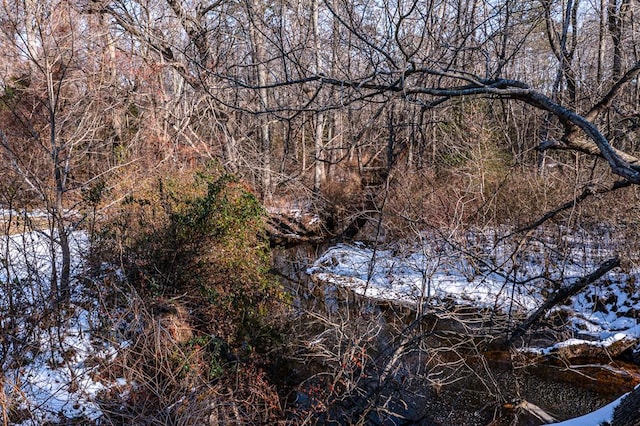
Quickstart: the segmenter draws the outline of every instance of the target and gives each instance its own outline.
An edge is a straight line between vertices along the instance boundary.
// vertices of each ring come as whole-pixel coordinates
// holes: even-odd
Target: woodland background
[[[174,322],[169,345],[143,333],[129,354],[119,358],[119,368],[147,387],[122,402],[110,394],[111,421],[166,422],[155,414],[158,406],[171,407],[170,419],[201,420],[196,413],[232,422],[319,422],[342,418],[367,419],[384,390],[363,388],[355,366],[346,374],[344,359],[371,358],[376,349],[362,329],[368,320],[335,322],[316,312],[292,315],[295,297],[275,279],[269,246],[289,247],[302,243],[320,244],[356,238],[371,242],[420,241],[426,231],[462,235],[472,229],[509,229],[511,238],[544,226],[623,232],[627,246],[609,266],[636,265],[640,124],[640,4],[634,0],[500,1],[458,0],[227,0],[207,1],[5,0],[0,11],[0,204],[5,211],[4,235],[35,230],[46,231],[55,258],[43,312],[62,322],[78,288],[69,236],[82,229],[90,238],[91,289],[102,296],[112,313],[122,309],[122,297],[136,297],[126,316],[130,329],[147,330],[168,312]],[[325,353],[322,364],[333,386],[322,382],[315,401],[304,406],[286,403],[297,383],[282,383],[305,345],[324,328],[342,331],[349,350]],[[5,403],[4,421],[20,412]],[[14,282],[6,278],[5,294],[12,294]],[[319,371],[297,372],[301,376],[318,377]],[[11,316],[23,309],[11,300]],[[178,359],[194,363],[187,373]],[[40,218],[15,212],[45,212]],[[346,348],[338,332],[335,348]],[[190,391],[188,412],[181,403]],[[218,402],[215,414],[205,400]],[[155,364],[135,369],[153,357]]]

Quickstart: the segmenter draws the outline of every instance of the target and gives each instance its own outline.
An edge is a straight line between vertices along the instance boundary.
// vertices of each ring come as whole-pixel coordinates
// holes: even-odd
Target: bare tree
[[[101,71],[99,61],[93,61],[88,49],[92,35],[87,33],[80,16],[69,2],[62,1],[51,4],[37,3],[3,5],[3,42],[15,55],[12,72],[5,77],[5,94],[2,98],[5,117],[0,132],[0,145],[6,158],[16,174],[21,178],[39,207],[44,209],[50,216],[48,235],[51,241],[52,264],[51,291],[54,301],[68,301],[71,293],[71,265],[70,236],[82,219],[81,210],[75,210],[81,200],[80,190],[99,181],[102,173],[113,167],[110,151],[104,152],[102,138],[105,133],[105,123],[99,112],[103,108],[102,95],[107,82]],[[58,249],[61,255],[58,267]]]

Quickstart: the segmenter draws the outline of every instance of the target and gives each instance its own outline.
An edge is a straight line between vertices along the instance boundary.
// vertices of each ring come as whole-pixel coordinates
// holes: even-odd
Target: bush
[[[128,197],[96,234],[100,238],[94,246],[102,249],[95,257],[104,259],[107,254],[121,265],[125,276],[120,301],[129,300],[127,307],[116,301],[117,309],[128,311],[123,338],[132,343],[119,354],[119,369],[139,385],[136,394],[148,396],[142,404],[133,400],[116,402],[128,406],[126,416],[147,415],[159,406],[169,406],[185,397],[193,397],[193,389],[200,389],[206,394],[229,389],[229,401],[235,401],[236,392],[251,392],[250,385],[236,389],[239,376],[263,377],[259,394],[273,396],[263,371],[268,362],[264,354],[281,341],[274,320],[284,307],[284,291],[270,271],[270,248],[264,237],[265,211],[251,191],[233,176],[204,170],[187,177],[156,177],[139,182],[136,193]],[[131,301],[136,299],[138,306],[132,310]]]
[[[276,310],[280,309],[283,293],[279,284],[270,273],[270,252],[268,242],[264,237],[265,211],[253,193],[234,177],[226,174],[215,175],[209,172],[199,172],[187,180],[159,178],[150,192],[147,188],[137,197],[126,200],[127,207],[120,223],[128,228],[122,232],[126,254],[130,282],[139,290],[154,296],[173,297],[178,296],[191,308],[203,332],[227,339],[231,346],[253,344],[252,340],[263,336],[265,320]],[[133,225],[136,215],[138,219],[137,227]]]
[[[169,226],[162,238],[162,249],[169,250],[159,258],[169,257],[170,262],[160,264],[161,275],[174,278],[164,283],[170,293],[184,293],[195,296],[199,306],[208,306],[200,312],[209,324],[216,324],[217,330],[210,330],[219,335],[235,335],[236,343],[255,336],[251,335],[271,310],[276,308],[282,294],[279,286],[270,274],[270,254],[268,244],[263,237],[264,220],[265,212],[255,196],[234,178],[226,174],[216,179],[200,173],[195,180],[196,194],[188,194],[186,199],[181,188],[168,188],[163,198],[168,209]]]

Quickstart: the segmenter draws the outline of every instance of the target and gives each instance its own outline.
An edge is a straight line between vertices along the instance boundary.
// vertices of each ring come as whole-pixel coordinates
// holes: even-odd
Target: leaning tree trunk
[[[640,387],[636,387],[628,396],[624,398],[620,405],[616,409],[614,413],[614,417],[612,422],[612,426],[640,426]]]

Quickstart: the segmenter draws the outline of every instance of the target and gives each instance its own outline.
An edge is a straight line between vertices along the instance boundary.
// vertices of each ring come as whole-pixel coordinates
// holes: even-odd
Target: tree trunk
[[[44,70],[46,79],[48,116],[49,122],[49,144],[53,173],[55,197],[53,201],[53,208],[49,212],[52,216],[52,222],[53,226],[50,237],[51,252],[55,253],[57,244],[60,245],[62,257],[60,276],[57,276],[57,267],[54,255],[53,258],[51,284],[51,292],[57,302],[67,303],[70,298],[70,251],[67,228],[64,217],[64,198],[67,187],[68,167],[68,155],[64,149],[64,145],[58,134],[58,112],[60,105],[60,86],[65,77],[66,65],[60,58],[54,65],[48,55],[44,57]],[[58,75],[54,75],[54,67],[59,67],[60,71]]]
[[[316,116],[315,126],[314,149],[314,192],[320,193],[321,185],[325,178],[325,167],[321,158],[323,149],[324,123],[324,114],[319,112]],[[319,19],[319,7],[318,0],[313,0],[312,5],[312,25],[314,41],[314,73],[320,74],[320,41],[318,21]]]
[[[625,0],[609,0],[608,11],[608,28],[612,39],[613,45],[612,79],[614,81],[618,79],[621,75],[622,69],[622,17]]]
[[[260,116],[259,148],[260,152],[260,158],[259,160],[262,195],[263,201],[269,202],[272,197],[271,149],[270,136],[270,127],[269,118],[266,114],[269,105],[268,98],[268,92],[266,88],[268,77],[265,61],[266,54],[264,42],[264,38],[256,28],[257,22],[252,3],[249,5],[250,21],[250,34],[253,51],[253,61],[257,69],[258,93],[261,105],[261,110],[266,112]]]
[[[324,118],[323,113],[316,114],[315,136],[314,141],[314,160],[315,164],[314,169],[314,192],[319,193],[321,189],[321,185],[325,178],[325,172],[323,160],[321,159],[323,147]]]
[[[587,286],[594,282],[611,270],[619,266],[621,262],[617,256],[601,264],[599,268],[592,273],[580,278],[575,282],[568,286],[560,289],[555,293],[532,314],[517,327],[513,331],[507,342],[512,344],[521,337],[552,308],[556,306],[568,298],[576,294]]]
[[[611,424],[613,426],[640,426],[640,387],[636,387],[631,393],[624,398],[619,406],[615,410],[613,420]]]

